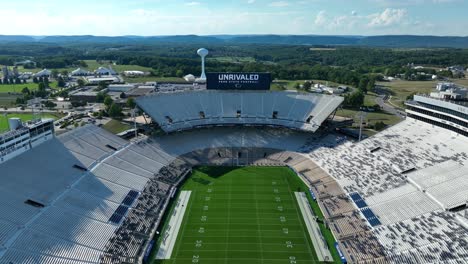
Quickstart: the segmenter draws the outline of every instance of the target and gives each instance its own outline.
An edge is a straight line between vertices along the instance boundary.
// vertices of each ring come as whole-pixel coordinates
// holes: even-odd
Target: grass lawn
[[[0,84],[0,93],[21,93],[22,89],[26,87],[30,90],[37,90],[38,88],[38,84],[34,83],[30,82],[32,83],[18,84]],[[57,82],[53,81],[55,82],[50,82],[49,86],[54,89],[55,88],[57,88]]]
[[[19,96],[15,95],[6,93],[0,93],[0,108],[6,107],[10,107],[14,106],[16,99]]]
[[[198,167],[180,189],[192,191],[177,240],[170,260],[154,260],[153,263],[240,263],[244,264],[257,263],[306,263],[318,263],[315,251],[294,195],[295,190],[308,193],[308,189],[295,173],[285,167]],[[328,230],[324,235],[331,247],[335,262],[339,264],[339,259],[333,247],[334,239]],[[323,217],[317,204],[311,204],[318,217]]]
[[[453,82],[460,85],[468,87],[468,78],[464,78],[466,79],[454,79]]]
[[[6,93],[10,92],[11,93],[21,93],[22,89],[26,87],[30,90],[35,90],[38,88],[38,84],[34,83],[27,83],[23,84],[0,84],[0,93]]]
[[[0,113],[0,132],[3,132],[8,130],[9,129],[8,122],[8,118],[19,118],[24,122],[29,121],[33,119],[33,115],[29,113],[10,113],[6,116],[4,116],[4,113]],[[43,118],[49,118],[58,119],[62,117],[62,115],[58,114],[53,114],[45,113],[40,116]]]
[[[385,123],[387,125],[393,125],[401,121],[401,119],[394,115],[384,112],[368,112],[364,120],[367,124],[374,124],[377,122],[381,121]],[[352,118],[357,121],[358,119],[357,115],[359,111],[355,110],[345,109],[340,109],[337,111],[337,115],[340,116],[345,117]]]
[[[117,134],[132,128],[130,125],[123,123],[117,120],[112,119],[112,120],[105,124],[102,128],[114,134]]]
[[[391,102],[396,105],[404,108],[404,103],[407,97],[408,96],[414,93],[423,93],[427,94],[434,90],[438,81],[411,81],[398,80],[390,82],[380,82],[376,84],[386,87],[392,94]]]

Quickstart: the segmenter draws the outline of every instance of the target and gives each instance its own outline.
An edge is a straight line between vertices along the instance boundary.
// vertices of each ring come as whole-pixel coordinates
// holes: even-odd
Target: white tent
[[[49,77],[51,75],[51,71],[46,69],[44,69],[38,72],[33,76],[37,77]]]
[[[71,75],[74,76],[85,76],[90,75],[90,72],[86,70],[84,70],[80,68],[77,69],[71,72]]]

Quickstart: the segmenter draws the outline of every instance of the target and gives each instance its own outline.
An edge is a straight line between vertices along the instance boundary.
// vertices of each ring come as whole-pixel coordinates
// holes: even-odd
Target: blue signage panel
[[[207,89],[210,90],[269,90],[271,83],[271,73],[207,73]]]

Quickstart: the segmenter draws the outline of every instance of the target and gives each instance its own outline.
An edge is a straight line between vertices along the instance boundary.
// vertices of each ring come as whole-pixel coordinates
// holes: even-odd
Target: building
[[[138,86],[135,84],[112,84],[108,86],[108,90],[111,92],[127,92],[131,90],[136,88]]]
[[[118,76],[110,76],[106,77],[90,77],[86,78],[88,84],[93,85],[97,85],[102,82],[108,83],[110,84],[114,83],[115,84],[121,83],[124,81]]]
[[[117,75],[117,73],[113,70],[111,66],[108,67],[110,68],[100,67],[95,71],[96,76],[97,75]]]
[[[81,102],[92,103],[97,102],[97,96],[98,92],[97,91],[87,90],[79,90],[81,91],[76,91],[69,94],[70,101],[75,102]]]
[[[140,77],[145,76],[150,74],[148,73],[146,73],[142,71],[137,71],[131,70],[133,71],[124,71],[123,74],[124,76],[129,77]]]
[[[93,74],[89,71],[79,68],[71,72],[71,76],[88,76]]]
[[[438,83],[436,86],[436,90],[439,91],[444,91],[449,89],[453,89],[459,87],[456,84],[448,82],[443,82],[445,83]]]
[[[140,86],[138,87],[127,92],[126,91],[126,96],[128,97],[132,97],[134,98],[147,95],[155,91],[155,87],[151,86]]]
[[[451,130],[461,135],[468,136],[468,101],[459,94],[456,98],[460,100],[446,100],[446,92],[441,92],[442,98],[434,97],[436,93],[431,94],[431,96],[417,95],[414,96],[413,100],[406,102],[407,107],[407,116],[419,120]],[[448,99],[454,99],[451,95]]]
[[[51,73],[51,71],[47,69],[44,69],[40,71],[35,74],[34,73],[34,77],[50,77]]]
[[[20,119],[16,118],[11,118],[9,121],[10,131],[2,134],[0,134],[0,164],[5,162],[35,147],[52,138],[54,133],[53,119],[35,120],[26,123],[22,123]]]
[[[187,82],[195,82],[196,78],[193,74],[189,74],[183,77]]]

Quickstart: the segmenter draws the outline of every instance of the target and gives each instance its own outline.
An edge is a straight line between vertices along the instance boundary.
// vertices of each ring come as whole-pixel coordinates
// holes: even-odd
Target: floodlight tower
[[[197,54],[201,57],[202,61],[202,72],[200,78],[202,80],[206,80],[205,67],[205,58],[209,53],[209,51],[208,50],[204,48],[200,48],[197,52]]]

